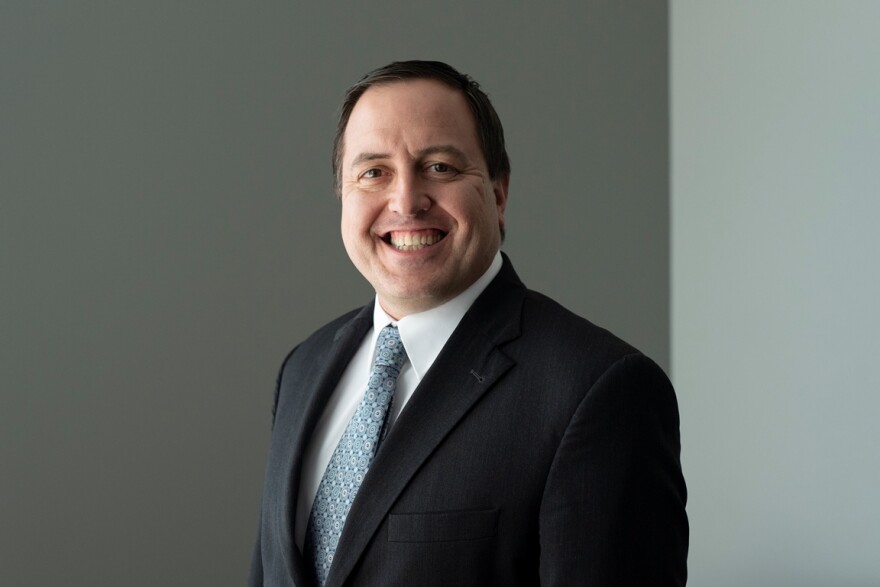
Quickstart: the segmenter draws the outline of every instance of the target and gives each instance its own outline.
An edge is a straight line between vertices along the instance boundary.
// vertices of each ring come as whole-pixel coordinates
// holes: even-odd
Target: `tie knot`
[[[402,367],[407,358],[406,351],[403,344],[397,327],[392,325],[388,325],[381,330],[376,345],[376,351],[374,364],[391,367],[399,371]]]

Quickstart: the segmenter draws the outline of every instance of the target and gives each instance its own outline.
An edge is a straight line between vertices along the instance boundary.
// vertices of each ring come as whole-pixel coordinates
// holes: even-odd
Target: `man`
[[[250,585],[398,586],[521,585],[660,586],[685,585],[688,529],[684,507],[686,492],[679,461],[678,415],[674,392],[662,371],[634,348],[521,284],[508,258],[500,253],[510,171],[501,125],[487,97],[470,78],[439,62],[404,62],[376,69],[349,90],[342,111],[335,144],[334,170],[342,211],[342,238],[352,262],[377,291],[375,301],[332,322],[301,343],[285,360],[278,379],[260,526],[250,573]]]

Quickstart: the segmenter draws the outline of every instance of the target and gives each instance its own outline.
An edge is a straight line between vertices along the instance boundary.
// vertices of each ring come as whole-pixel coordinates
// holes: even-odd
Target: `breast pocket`
[[[440,542],[474,540],[494,537],[497,530],[499,515],[499,509],[486,509],[484,510],[469,510],[417,513],[390,513],[388,523],[388,542]]]

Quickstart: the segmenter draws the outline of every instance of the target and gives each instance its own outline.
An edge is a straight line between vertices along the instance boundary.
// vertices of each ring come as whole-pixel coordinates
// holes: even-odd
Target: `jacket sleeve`
[[[262,510],[257,529],[256,538],[252,554],[247,583],[249,587],[262,587],[264,583],[263,576],[261,535],[262,535]],[[281,385],[281,381],[284,368],[291,357],[298,347],[295,347],[285,358],[277,375],[271,411],[271,428],[273,431],[278,404]]]
[[[688,525],[685,511],[686,489],[680,466],[679,416],[674,391],[663,371],[649,359],[639,354],[630,354],[617,361],[596,381],[575,411],[559,445],[547,479],[540,510],[540,576],[542,585],[590,585],[594,587],[685,586],[687,573]]]
[[[261,549],[261,531],[259,525],[258,528],[257,535],[252,554],[247,583],[248,587],[262,587],[264,583],[263,578],[262,558]]]

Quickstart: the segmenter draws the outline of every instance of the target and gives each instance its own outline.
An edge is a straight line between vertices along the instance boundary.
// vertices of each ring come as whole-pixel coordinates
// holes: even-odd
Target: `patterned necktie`
[[[304,549],[305,557],[312,565],[318,586],[324,586],[346,518],[385,431],[386,420],[400,371],[407,357],[397,327],[388,325],[381,331],[376,344],[375,357],[364,397],[344,432],[330,460],[319,486],[312,508],[307,528]]]

